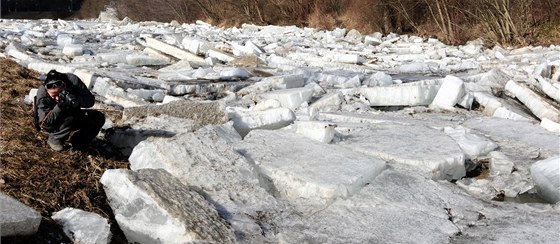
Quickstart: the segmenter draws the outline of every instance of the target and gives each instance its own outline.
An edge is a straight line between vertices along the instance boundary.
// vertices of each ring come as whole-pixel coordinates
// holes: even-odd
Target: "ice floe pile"
[[[367,35],[348,29],[323,30],[290,26],[259,26],[248,24],[232,28],[220,28],[200,21],[191,24],[144,22],[100,18],[96,20],[0,20],[0,56],[10,57],[26,67],[44,73],[52,69],[77,74],[98,97],[97,109],[110,109],[122,112],[122,120],[107,122],[102,134],[130,158],[130,170],[107,170],[101,179],[119,226],[131,243],[182,243],[199,241],[253,243],[372,243],[557,242],[560,223],[560,139],[560,46],[487,49],[479,39],[460,46],[449,46],[435,39],[404,35],[374,33]],[[110,240],[107,222],[74,209],[66,209],[54,215],[76,242],[101,243]],[[29,226],[2,222],[2,235],[27,234]],[[531,202],[524,199],[538,194],[545,200]],[[37,215],[24,221],[37,222]]]

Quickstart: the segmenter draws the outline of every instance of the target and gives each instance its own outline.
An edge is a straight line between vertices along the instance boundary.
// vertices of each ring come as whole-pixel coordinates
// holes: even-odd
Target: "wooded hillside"
[[[161,0],[147,1],[125,0],[85,0],[77,17],[88,18],[97,17],[98,13],[109,5],[116,8],[121,18],[126,16],[137,21],[153,20],[166,22],[174,20],[187,23],[200,19],[216,25],[233,26],[243,23],[251,23],[259,25],[293,25],[329,29],[339,27],[358,30],[365,35],[374,32],[408,34],[436,37],[449,44],[458,44],[481,37],[489,44],[516,45],[538,44],[543,45],[560,42],[560,3],[556,0],[471,0],[467,1],[457,0]]]

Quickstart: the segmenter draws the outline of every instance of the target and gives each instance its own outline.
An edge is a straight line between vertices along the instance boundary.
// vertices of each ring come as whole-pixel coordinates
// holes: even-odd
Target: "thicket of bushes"
[[[152,20],[166,22],[174,20],[185,23],[189,23],[199,19],[216,25],[233,26],[243,23],[251,23],[259,25],[293,25],[327,29],[338,27],[358,30],[365,35],[373,32],[409,34],[435,37],[450,44],[460,44],[472,39],[483,38],[488,44],[516,45],[560,43],[560,2],[556,0],[382,0],[156,0],[148,1],[126,0],[85,0],[77,17],[92,18],[97,16],[106,6],[110,5],[116,8],[121,18],[126,16],[137,21]]]

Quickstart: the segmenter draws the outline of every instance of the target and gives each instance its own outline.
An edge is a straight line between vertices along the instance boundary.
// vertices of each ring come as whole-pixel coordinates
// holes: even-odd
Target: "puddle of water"
[[[426,80],[439,79],[444,77],[436,75],[430,74],[392,74],[391,77],[392,75],[393,80],[400,80],[404,83],[408,83],[417,81]]]
[[[504,198],[504,201],[508,202],[523,203],[541,203],[548,204],[548,202],[535,193],[522,193],[524,194],[520,194],[516,197],[515,198],[507,197]]]

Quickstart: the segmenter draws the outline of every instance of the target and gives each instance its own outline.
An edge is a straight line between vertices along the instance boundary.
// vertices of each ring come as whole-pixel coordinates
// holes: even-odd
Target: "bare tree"
[[[487,35],[489,39],[497,43],[509,44],[518,43],[523,43],[526,36],[530,35],[533,19],[531,15],[532,11],[532,0],[518,0],[514,1],[510,0],[478,0],[474,6],[474,10],[466,10],[464,11],[479,22],[486,30]]]
[[[450,6],[450,0],[423,0],[429,11],[432,20],[443,34],[444,41],[449,42],[455,42],[455,29],[453,21],[451,16],[452,16],[451,9],[452,11],[452,6]]]

